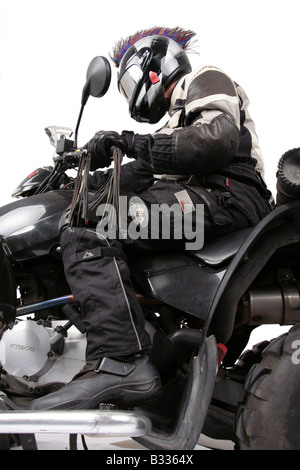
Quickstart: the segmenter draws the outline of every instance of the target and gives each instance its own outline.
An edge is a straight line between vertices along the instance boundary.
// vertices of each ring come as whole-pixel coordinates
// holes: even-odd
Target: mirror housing
[[[85,105],[89,97],[89,96],[98,97],[102,97],[107,91],[109,87],[111,79],[111,67],[109,61],[105,57],[101,56],[96,56],[90,63],[88,67],[86,78],[86,83],[84,86],[82,93],[82,100],[81,102],[83,106]]]
[[[74,147],[77,148],[78,134],[79,127],[84,107],[89,97],[89,96],[98,97],[102,97],[107,91],[109,87],[111,79],[111,67],[109,61],[105,57],[101,56],[96,56],[90,63],[87,71],[86,78],[86,82],[83,88],[82,92],[81,107],[75,130],[74,143]]]

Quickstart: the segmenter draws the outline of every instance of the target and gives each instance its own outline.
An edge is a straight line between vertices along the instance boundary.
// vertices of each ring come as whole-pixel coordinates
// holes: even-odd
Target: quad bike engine
[[[85,362],[86,337],[74,327],[69,328],[67,332],[62,328],[65,322],[59,321],[36,321],[29,319],[22,321],[18,321],[11,330],[5,331],[0,342],[0,359],[2,368],[5,376],[11,376],[15,377],[22,387],[26,384],[31,390],[52,383],[65,383],[71,380],[76,373],[82,368]]]

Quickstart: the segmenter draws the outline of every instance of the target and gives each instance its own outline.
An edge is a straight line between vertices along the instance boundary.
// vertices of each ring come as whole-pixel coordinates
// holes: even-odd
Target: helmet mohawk
[[[153,28],[139,31],[133,35],[129,36],[125,39],[122,39],[116,43],[113,49],[113,53],[110,57],[116,67],[119,67],[120,62],[127,50],[139,40],[149,36],[158,35],[165,36],[173,40],[179,44],[183,49],[187,49],[189,45],[192,38],[197,34],[190,30],[185,30],[178,27],[173,28],[157,27]]]

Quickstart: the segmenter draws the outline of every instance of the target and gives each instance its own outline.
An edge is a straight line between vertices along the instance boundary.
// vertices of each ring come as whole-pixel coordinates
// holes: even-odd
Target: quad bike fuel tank
[[[17,261],[22,261],[37,256],[47,255],[58,242],[59,236],[59,225],[63,211],[71,204],[72,195],[72,191],[64,190],[58,190],[38,195],[34,195],[29,198],[23,198],[4,206],[0,208],[0,235],[4,238],[11,253]]]

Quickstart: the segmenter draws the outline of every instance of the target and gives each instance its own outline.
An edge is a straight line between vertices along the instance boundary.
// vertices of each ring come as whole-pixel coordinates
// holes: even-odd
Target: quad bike
[[[278,169],[278,203],[276,208],[256,226],[207,242],[201,250],[138,255],[129,260],[133,281],[152,341],[151,358],[161,374],[163,390],[159,397],[142,406],[125,409],[115,404],[101,404],[98,410],[32,411],[26,409],[32,400],[52,392],[69,382],[85,363],[86,340],[84,323],[74,308],[74,299],[65,279],[59,244],[59,229],[62,213],[71,205],[74,183],[67,170],[77,168],[83,149],[77,149],[77,135],[82,112],[89,96],[103,96],[110,84],[110,65],[104,57],[96,57],[89,66],[74,141],[70,139],[69,129],[49,127],[46,131],[56,149],[53,166],[37,169],[22,182],[13,194],[18,199],[0,209],[0,253],[1,273],[0,306],[1,331],[0,352],[0,443],[2,449],[9,449],[12,444],[21,443],[24,449],[37,447],[33,435],[38,432],[99,435],[128,435],[147,448],[168,451],[194,449],[201,433],[212,438],[231,440],[237,449],[300,449],[300,402],[298,398],[300,382],[298,350],[300,345],[300,199],[298,172],[300,153],[297,149],[287,152],[280,161]],[[266,324],[291,325],[289,332],[269,342],[264,340],[250,351],[243,352],[253,329]]]

